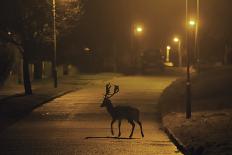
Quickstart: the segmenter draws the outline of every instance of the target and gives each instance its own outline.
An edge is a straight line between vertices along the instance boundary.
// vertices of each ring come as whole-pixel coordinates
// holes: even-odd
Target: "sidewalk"
[[[59,85],[57,89],[53,88],[53,84],[51,80],[39,81],[33,83],[33,95],[29,96],[25,96],[24,93],[23,86],[17,85],[15,88],[10,86],[11,87],[1,89],[0,92],[0,131],[4,129],[29,113],[34,109],[43,104],[58,97],[70,92],[80,89],[89,84],[93,84],[99,81],[100,80],[106,80],[119,75],[109,74],[99,74],[95,75],[84,75],[69,77],[65,77],[59,80]]]

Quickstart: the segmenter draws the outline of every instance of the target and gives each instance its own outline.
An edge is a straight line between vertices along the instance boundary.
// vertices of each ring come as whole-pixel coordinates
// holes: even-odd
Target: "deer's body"
[[[130,136],[130,138],[132,138],[134,130],[135,124],[134,122],[138,123],[140,127],[142,137],[144,137],[142,126],[142,125],[139,119],[139,110],[135,108],[128,106],[118,106],[114,107],[110,99],[108,98],[111,98],[106,96],[108,95],[105,95],[105,97],[101,106],[102,107],[106,107],[106,108],[108,112],[111,116],[112,117],[111,128],[111,132],[114,136],[113,127],[113,125],[116,120],[118,120],[118,126],[119,130],[118,137],[120,137],[121,133],[120,127],[121,125],[121,121],[124,119],[128,121],[132,126],[132,130]],[[114,94],[117,93],[115,90]],[[109,85],[108,87],[110,88]]]
[[[110,115],[111,115],[112,119],[118,120],[122,120],[124,119],[129,121],[130,120],[139,120],[139,110],[135,108],[128,106],[116,106],[114,107],[109,99],[109,104],[106,105],[107,110]]]

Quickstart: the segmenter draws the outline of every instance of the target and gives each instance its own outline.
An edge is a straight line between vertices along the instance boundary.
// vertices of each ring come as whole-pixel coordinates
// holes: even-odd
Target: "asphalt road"
[[[35,110],[29,115],[0,134],[0,154],[6,155],[11,154],[19,155],[36,154],[73,155],[71,154],[82,155],[124,155],[128,154],[143,155],[179,155],[181,154],[160,128],[160,123],[157,118],[156,103],[162,91],[175,78],[163,77],[136,77],[118,77],[111,80],[112,83],[120,85],[120,92],[111,98],[114,105],[128,105],[136,107],[141,111],[141,120],[143,124],[145,137],[141,138],[139,127],[136,125],[133,139],[128,139],[131,129],[130,124],[126,121],[122,121],[122,133],[121,138],[112,137],[110,130],[110,125],[111,119],[105,108],[100,108],[104,93],[104,88],[106,81],[102,80],[98,80],[94,85],[89,85],[83,89],[63,96],[52,101]],[[117,132],[117,121],[114,125],[115,134]]]

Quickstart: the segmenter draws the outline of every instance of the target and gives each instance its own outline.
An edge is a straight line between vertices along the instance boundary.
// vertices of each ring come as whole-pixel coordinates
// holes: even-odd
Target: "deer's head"
[[[119,86],[115,85],[114,86],[114,92],[112,94],[110,93],[111,85],[109,82],[108,84],[106,84],[105,88],[106,94],[105,92],[103,103],[102,101],[101,107],[105,107],[109,104],[111,104],[111,102],[110,98],[115,95],[115,94],[119,92]]]

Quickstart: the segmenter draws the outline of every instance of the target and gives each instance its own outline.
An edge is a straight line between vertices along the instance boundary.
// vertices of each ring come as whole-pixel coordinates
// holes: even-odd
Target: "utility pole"
[[[57,66],[56,62],[57,56],[57,43],[56,28],[56,0],[53,0],[53,11],[52,9],[53,13],[53,51],[54,49],[53,53],[54,52],[52,64],[52,69],[54,81],[54,88],[57,88],[58,86],[57,71]]]

